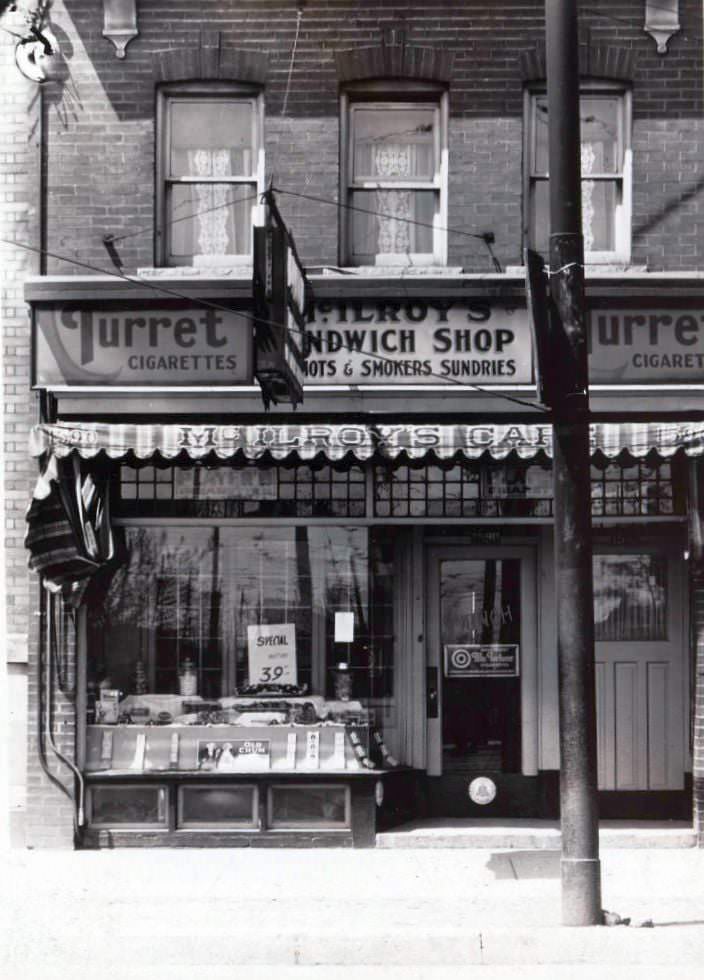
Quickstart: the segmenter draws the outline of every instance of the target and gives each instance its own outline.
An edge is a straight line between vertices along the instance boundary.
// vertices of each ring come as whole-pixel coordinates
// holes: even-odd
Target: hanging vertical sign
[[[298,256],[292,234],[288,230],[276,205],[273,193],[269,191],[265,196],[267,219],[264,227],[254,229],[253,264],[253,293],[255,304],[255,375],[260,385],[265,408],[271,403],[287,402],[295,406],[303,400],[304,357],[302,350],[302,343],[306,328],[305,309],[311,287]]]

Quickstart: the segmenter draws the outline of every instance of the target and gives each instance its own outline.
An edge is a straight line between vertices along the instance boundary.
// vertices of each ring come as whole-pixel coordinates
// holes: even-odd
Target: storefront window
[[[545,458],[534,461],[508,460],[500,462],[475,462],[462,460],[450,465],[398,465],[376,466],[374,472],[374,514],[379,517],[463,517],[474,518],[528,517],[539,518],[553,516],[553,483],[551,463]],[[676,498],[674,473],[678,462],[645,459],[629,461],[605,461],[591,464],[592,513],[594,517],[666,516],[684,513],[684,501]]]
[[[312,692],[334,697],[339,663],[349,672],[352,698],[387,698],[393,696],[393,541],[360,527],[286,527],[151,526],[125,528],[127,559],[115,574],[102,606],[90,611],[88,659],[93,682],[129,693],[179,694],[184,669],[195,673],[193,694],[210,700],[229,695],[263,679],[252,675],[252,627],[281,627],[291,651],[285,680]]]
[[[333,466],[328,464],[312,466],[307,464],[283,466],[249,464],[244,466],[217,466],[159,467],[148,465],[141,468],[121,467],[118,512],[124,516],[162,516],[210,518],[265,517],[363,517],[366,513],[366,490],[364,469],[358,465]]]
[[[612,554],[594,556],[594,605],[595,639],[599,641],[654,641],[667,639],[666,619],[667,605],[666,580],[666,558],[651,554]]]

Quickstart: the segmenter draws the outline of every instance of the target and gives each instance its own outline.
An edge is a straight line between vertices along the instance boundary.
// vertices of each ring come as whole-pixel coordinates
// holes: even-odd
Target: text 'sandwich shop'
[[[244,282],[209,284],[208,299],[173,300],[127,284],[27,283],[33,314],[33,380],[45,410],[30,443],[42,471],[28,516],[29,561],[44,580],[41,644],[49,700],[62,697],[75,680],[75,793],[79,844],[85,846],[274,843],[373,846],[377,830],[428,817],[557,817],[559,773],[553,543],[552,432],[549,418],[536,406],[529,327],[520,283],[498,275],[495,283],[447,281],[436,298],[421,295],[422,281],[393,300],[358,298],[344,277],[328,277],[307,319],[305,400],[298,410],[263,411],[254,377],[253,330]],[[700,541],[698,464],[704,448],[704,425],[694,389],[704,364],[704,314],[690,304],[620,303],[616,295],[590,312],[591,472],[600,805],[603,817],[688,818],[692,807],[690,730],[694,699],[690,596]]]

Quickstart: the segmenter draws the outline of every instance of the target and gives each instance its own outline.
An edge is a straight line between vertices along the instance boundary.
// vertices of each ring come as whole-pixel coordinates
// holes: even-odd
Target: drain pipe
[[[46,604],[48,597],[40,579],[38,587],[39,593],[39,625],[37,671],[37,731],[38,753],[41,768],[47,777],[62,793],[68,797],[74,807],[74,833],[77,829],[74,796],[61,780],[50,769],[46,755],[45,738],[44,686],[45,680],[43,675],[46,647],[46,633],[47,613]]]
[[[83,776],[74,763],[59,750],[54,740],[52,723],[53,683],[55,660],[53,655],[56,635],[55,612],[53,596],[47,596],[48,602],[48,658],[46,679],[47,683],[47,732],[50,746],[55,755],[73,774],[78,786],[78,798],[71,796],[75,811],[75,824],[79,831],[84,825],[84,797],[85,793]]]

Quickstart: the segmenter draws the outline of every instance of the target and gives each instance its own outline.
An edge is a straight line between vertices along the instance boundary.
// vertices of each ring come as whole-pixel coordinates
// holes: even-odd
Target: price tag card
[[[304,767],[311,769],[318,769],[320,764],[320,733],[317,731],[310,731],[306,733],[306,745]]]
[[[334,737],[333,752],[328,762],[329,769],[345,769],[345,736],[344,732],[334,732]]]
[[[101,750],[101,762],[105,763],[109,766],[112,762],[113,746],[113,735],[112,731],[103,731],[102,735]]]
[[[248,664],[250,684],[297,684],[296,637],[294,624],[274,624],[248,626]]]
[[[295,769],[296,763],[297,739],[297,733],[291,731],[287,736],[286,751],[284,759],[283,758],[282,768],[289,769]]]
[[[136,739],[135,753],[129,769],[144,771],[147,743],[147,737],[145,733],[138,733]]]

